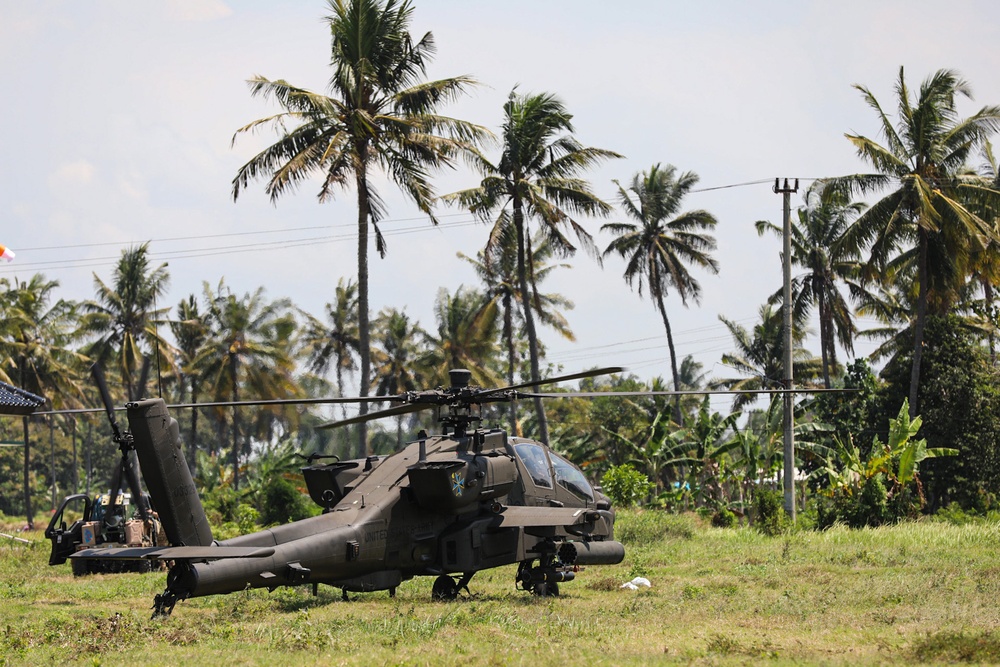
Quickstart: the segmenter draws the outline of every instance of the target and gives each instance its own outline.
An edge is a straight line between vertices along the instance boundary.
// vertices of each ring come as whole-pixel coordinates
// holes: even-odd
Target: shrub
[[[754,504],[755,516],[754,527],[763,534],[773,536],[783,533],[788,526],[789,520],[783,506],[783,492],[765,487],[760,487],[755,490],[754,497]]]
[[[884,481],[884,475],[876,474],[865,481],[854,505],[848,523],[855,528],[868,526],[875,527],[889,522],[890,518],[888,503],[888,497]]]
[[[306,499],[291,482],[281,476],[275,476],[266,483],[263,489],[260,511],[261,520],[265,525],[276,524],[282,524],[307,518],[311,515]]]
[[[711,524],[716,527],[723,528],[729,528],[734,527],[737,523],[737,518],[735,513],[725,507],[721,507],[711,516]]]
[[[624,464],[616,466],[612,466],[602,477],[601,486],[604,492],[611,500],[615,506],[626,508],[636,506],[647,498],[653,489],[653,485],[646,476],[629,464]]]

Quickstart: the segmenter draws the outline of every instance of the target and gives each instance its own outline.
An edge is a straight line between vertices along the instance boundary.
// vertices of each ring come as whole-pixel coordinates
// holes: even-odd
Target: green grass
[[[536,598],[513,589],[514,567],[478,573],[471,583],[472,597],[447,604],[430,600],[430,577],[405,583],[393,600],[384,593],[354,596],[353,602],[341,602],[339,590],[322,587],[317,598],[306,588],[246,592],[179,602],[169,620],[149,620],[152,597],[164,588],[165,574],[126,574],[73,578],[67,565],[49,568],[47,542],[29,548],[0,538],[0,665],[34,664],[253,665],[516,665],[775,664],[1000,663],[1000,523],[957,524],[926,522],[869,530],[836,529],[767,537],[747,529],[714,529],[692,516],[674,516],[648,511],[621,513],[617,532],[629,550],[624,564],[586,569],[554,599]],[[622,590],[619,585],[637,575],[649,577],[652,589]]]

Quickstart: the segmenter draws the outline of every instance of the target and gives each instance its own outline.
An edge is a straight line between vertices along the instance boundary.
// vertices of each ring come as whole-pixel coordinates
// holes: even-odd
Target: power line
[[[281,228],[217,234],[209,234],[149,239],[141,242],[155,243],[191,240],[247,236],[327,229],[356,227],[356,222],[291,228]],[[137,243],[134,239],[129,241],[113,241],[92,243],[31,247],[19,247],[18,252],[71,249],[90,247],[113,246],[124,246]],[[427,220],[426,216],[381,220],[377,224],[384,225],[417,220]],[[437,215],[437,218],[468,216],[467,212]]]
[[[289,228],[282,228],[214,234],[193,235],[148,239],[144,241],[129,240],[29,247],[19,247],[18,252],[24,252],[75,249],[92,247],[125,246],[141,242],[155,243],[236,237],[327,229],[334,229],[340,227],[356,227],[356,222]],[[750,186],[770,183],[771,179],[758,180],[689,190],[689,194]],[[380,220],[377,224],[384,226],[407,221],[426,220],[426,216],[405,217]],[[464,216],[469,216],[468,212],[462,212],[435,215],[437,219]],[[440,228],[448,225],[435,225],[428,229]],[[383,235],[391,235],[393,231],[384,231]],[[475,223],[479,221],[475,218],[467,218]],[[801,179],[805,180],[820,180],[818,179]]]
[[[275,242],[264,245],[258,243],[220,246],[212,248],[200,248],[181,250],[153,251],[148,253],[149,259],[182,259],[206,257],[240,253],[269,251],[314,245],[318,243],[334,243],[357,239],[356,233],[349,234],[309,237]],[[0,273],[15,273],[26,268],[35,269],[67,269],[86,268],[105,265],[118,260],[117,256],[105,256],[96,258],[80,259],[52,260],[45,262],[21,263],[0,268]],[[425,225],[382,231],[383,236],[390,237],[447,228],[448,229],[473,226],[478,223],[474,219],[469,218],[432,226]],[[186,237],[189,238],[206,238],[241,235],[246,233],[203,237]],[[59,248],[87,247],[85,246],[63,246]]]

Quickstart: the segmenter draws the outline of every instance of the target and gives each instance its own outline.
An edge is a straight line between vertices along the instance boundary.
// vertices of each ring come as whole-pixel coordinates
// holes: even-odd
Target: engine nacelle
[[[418,504],[428,510],[452,512],[489,500],[505,496],[509,493],[517,477],[517,468],[512,458],[502,453],[501,455],[475,455],[468,458],[422,461],[407,469],[410,487]]]

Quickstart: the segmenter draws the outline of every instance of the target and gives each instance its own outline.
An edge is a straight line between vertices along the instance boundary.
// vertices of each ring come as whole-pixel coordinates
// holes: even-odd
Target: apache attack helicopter
[[[501,429],[481,428],[483,404],[552,395],[527,393],[519,389],[619,372],[622,368],[607,368],[493,389],[471,387],[469,370],[451,370],[450,387],[372,398],[328,399],[323,402],[392,401],[398,406],[322,425],[329,428],[434,408],[439,409],[440,435],[420,434],[396,454],[323,464],[314,455],[302,470],[311,498],[324,509],[321,515],[223,541],[215,541],[183,454],[178,425],[160,397],[127,403],[128,441],[133,446],[154,507],[170,546],[79,550],[70,559],[146,559],[170,564],[165,591],[154,598],[154,616],[169,616],[178,600],[250,589],[311,584],[315,595],[320,583],[340,588],[346,600],[348,592],[394,591],[403,582],[417,576],[435,576],[431,595],[444,601],[456,598],[479,570],[517,563],[516,587],[538,595],[557,595],[560,583],[571,581],[582,566],[621,563],[625,547],[612,536],[615,514],[607,497],[590,484],[580,469],[538,441],[511,436]]]

